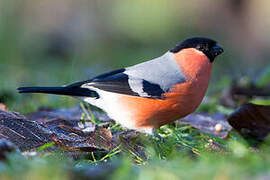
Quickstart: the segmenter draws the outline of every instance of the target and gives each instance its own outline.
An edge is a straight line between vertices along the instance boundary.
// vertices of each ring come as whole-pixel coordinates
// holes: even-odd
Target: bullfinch
[[[106,73],[102,74],[91,79],[59,87],[22,87],[18,88],[19,93],[43,93],[72,96],[98,107],[105,111],[110,117],[123,126],[132,129],[151,134],[155,132],[156,128],[174,121],[187,115],[195,111],[200,104],[206,92],[209,83],[210,75],[214,60],[219,55],[224,51],[213,39],[198,37],[187,39],[180,43],[170,50],[161,56],[151,60],[135,65]]]

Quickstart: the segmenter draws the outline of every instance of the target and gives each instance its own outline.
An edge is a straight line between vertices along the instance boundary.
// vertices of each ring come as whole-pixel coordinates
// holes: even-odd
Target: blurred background
[[[229,0],[209,1],[192,0],[188,1],[180,0],[161,1],[151,0],[138,0],[134,1],[118,0],[41,0],[0,0],[0,102],[7,104],[9,109],[24,112],[31,111],[40,106],[48,106],[52,107],[63,106],[71,106],[79,102],[71,98],[47,95],[19,95],[16,91],[16,87],[37,85],[48,86],[57,86],[93,77],[100,73],[135,64],[160,56],[175,45],[184,39],[195,36],[204,36],[217,40],[226,52],[217,58],[215,64],[208,94],[219,92],[233,80],[244,76],[254,80],[270,72],[270,65],[269,60],[270,50],[270,1]]]

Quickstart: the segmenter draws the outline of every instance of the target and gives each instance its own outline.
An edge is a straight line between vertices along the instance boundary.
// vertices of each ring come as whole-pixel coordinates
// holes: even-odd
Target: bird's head
[[[216,41],[213,40],[208,38],[199,37],[195,37],[193,38],[189,38],[178,44],[172,49],[171,48],[170,52],[175,53],[177,53],[184,49],[193,48],[202,52],[206,55],[211,63],[214,61],[215,57],[216,57],[222,53],[224,52],[223,48],[218,45]]]

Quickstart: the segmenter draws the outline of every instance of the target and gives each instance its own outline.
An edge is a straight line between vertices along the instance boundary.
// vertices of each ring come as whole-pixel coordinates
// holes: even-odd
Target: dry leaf
[[[231,129],[231,127],[227,121],[225,115],[218,113],[211,115],[210,115],[207,113],[193,113],[178,121],[181,124],[188,124],[195,128],[207,133],[224,138],[228,135],[228,133]]]
[[[63,119],[58,119],[56,118],[42,123],[37,121],[29,121],[23,116],[19,114],[14,112],[10,112],[0,111],[0,138],[5,138],[17,145],[20,149],[24,150],[28,150],[36,148],[46,143],[53,141],[58,145],[62,147],[67,150],[75,151],[80,150],[94,150],[99,149],[106,150],[110,150],[112,146],[112,135],[109,129],[103,128],[96,128],[92,123],[88,123],[78,126],[77,122]]]
[[[49,134],[51,133],[44,126],[36,122],[27,120],[25,117],[17,113],[13,112],[9,112],[1,111],[0,109],[0,138],[5,138],[8,140],[12,142],[21,149],[30,149],[35,148],[44,144],[50,141]]]
[[[249,137],[253,138],[257,140],[262,140],[269,134],[270,130],[270,106],[261,105],[257,105],[250,103],[242,105],[238,108],[238,109],[229,116],[228,120],[231,126],[238,131],[242,135],[245,137]]]
[[[84,135],[78,135],[77,133],[73,133],[68,135],[62,134],[54,134],[52,135],[52,139],[55,143],[63,148],[63,149],[71,151],[79,151],[77,150],[89,151],[97,149],[111,150],[113,144],[112,141],[112,136],[111,132],[107,129],[103,128],[100,128],[88,135],[82,136]]]

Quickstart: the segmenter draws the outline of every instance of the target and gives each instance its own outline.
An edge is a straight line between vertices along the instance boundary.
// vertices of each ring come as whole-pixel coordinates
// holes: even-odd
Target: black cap
[[[223,51],[222,47],[218,46],[216,41],[213,40],[208,38],[198,37],[194,37],[196,38],[191,38],[187,39],[182,42],[178,44],[172,49],[169,52],[176,53],[183,49],[190,48],[194,48],[200,51],[201,51],[209,58],[210,62],[213,62],[215,57],[222,53]]]

